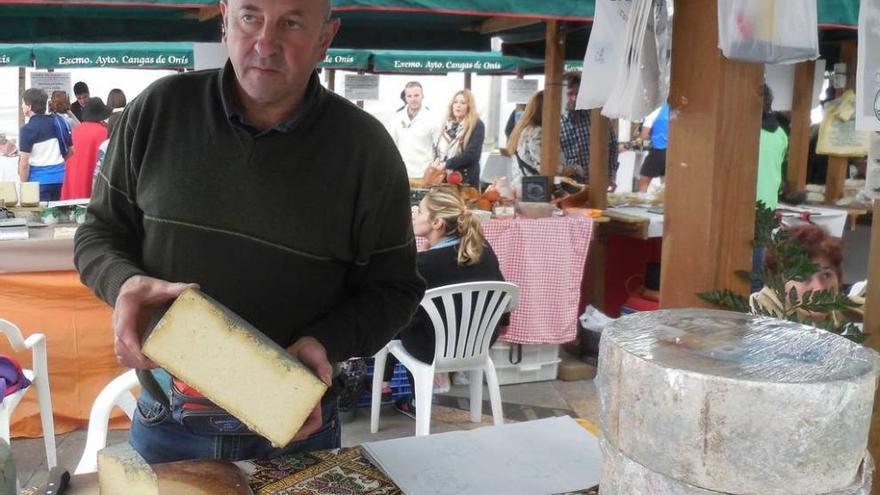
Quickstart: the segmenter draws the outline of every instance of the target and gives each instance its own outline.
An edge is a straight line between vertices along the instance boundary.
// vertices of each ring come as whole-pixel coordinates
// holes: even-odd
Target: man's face
[[[88,101],[90,97],[89,93],[87,92],[85,93],[81,93],[76,95],[76,99],[78,103],[79,103],[81,107],[84,107]]]
[[[411,87],[404,90],[404,96],[406,103],[408,107],[411,112],[416,112],[421,109],[423,96],[422,93],[422,89],[418,87]]]
[[[338,20],[326,21],[325,16],[326,0],[230,0],[219,3],[225,24],[225,39],[230,59],[240,87],[249,98],[261,104],[283,103],[286,99],[294,98],[304,89],[315,67],[323,58],[339,26]]]
[[[575,110],[576,102],[579,89],[579,84],[568,84],[566,91],[566,110],[570,112]]]

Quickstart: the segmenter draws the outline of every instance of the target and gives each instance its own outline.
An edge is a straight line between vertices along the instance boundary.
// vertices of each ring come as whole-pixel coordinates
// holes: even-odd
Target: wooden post
[[[815,66],[814,60],[796,64],[791,115],[791,129],[788,166],[786,180],[787,187],[791,191],[800,191],[805,190],[809,149],[812,103]]]
[[[327,86],[329,90],[335,92],[336,73],[336,69],[326,69],[326,80]]]
[[[559,21],[549,20],[546,24],[545,75],[544,97],[542,119],[542,133],[541,174],[552,178],[556,176],[558,170],[560,150],[559,142],[561,123],[562,92],[563,86],[562,79],[563,73],[565,37],[560,31]]]
[[[589,198],[590,208],[603,210],[607,208],[607,193],[609,181],[609,168],[608,164],[609,156],[608,140],[609,136],[609,120],[601,114],[601,108],[597,108],[590,111],[591,126],[590,131],[590,149],[588,178],[590,191]]]
[[[23,127],[25,122],[25,117],[24,113],[22,109],[22,102],[23,94],[26,88],[26,67],[18,67],[18,98],[16,104],[18,108],[18,121],[19,127]]]
[[[864,331],[870,335],[864,345],[880,352],[880,282],[880,231],[880,201],[875,201],[873,210],[871,238],[869,248],[868,273],[868,284],[865,305]],[[880,457],[880,388],[875,396],[868,446],[868,451],[875,459]],[[880,484],[875,483],[872,491],[874,495],[880,494]]]
[[[825,204],[833,204],[842,197],[846,178],[848,174],[848,157],[829,156],[826,179],[825,200]],[[840,50],[841,61],[847,65],[846,72],[846,90],[850,89],[855,90],[856,80],[857,56],[858,51],[857,46],[857,39],[850,39],[842,42]],[[837,97],[844,91],[837,90]]]
[[[465,72],[464,75],[464,89],[471,90],[472,86],[472,73],[470,72]]]
[[[746,270],[751,267],[756,193],[758,151],[762,109],[763,65],[726,60],[717,47],[718,33],[717,0],[679,0],[676,4],[676,26],[688,26],[673,33],[673,44],[676,48],[672,60],[670,104],[678,118],[671,119],[666,176],[666,195],[661,280],[661,307],[670,308],[709,306],[698,298],[697,293],[717,289],[730,289],[743,294],[748,294],[749,283],[736,276],[735,270]]]

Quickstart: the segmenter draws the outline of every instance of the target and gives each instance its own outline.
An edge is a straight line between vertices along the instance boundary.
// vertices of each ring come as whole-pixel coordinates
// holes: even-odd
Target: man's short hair
[[[89,94],[90,92],[88,87],[85,82],[80,81],[75,84],[73,88],[74,95],[78,96],[84,94]]]
[[[332,0],[323,0],[325,4],[325,8],[324,17],[325,20],[329,20],[331,18],[332,8]],[[227,4],[229,0],[220,0],[221,3]],[[225,31],[225,25],[221,22],[221,26]]]
[[[43,114],[46,112],[48,96],[44,90],[37,88],[30,88],[25,91],[22,97],[23,102],[30,107],[31,111],[36,114]]]
[[[571,71],[563,74],[563,80],[566,85],[571,86],[575,85],[579,86],[581,83],[581,72]]]

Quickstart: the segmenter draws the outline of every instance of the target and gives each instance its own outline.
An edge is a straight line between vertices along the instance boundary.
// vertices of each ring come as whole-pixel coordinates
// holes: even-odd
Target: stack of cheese
[[[604,457],[601,490],[602,494],[679,494],[846,495],[870,493],[874,465],[866,450],[878,365],[877,353],[828,332],[780,320],[714,310],[675,310],[639,313],[617,321],[606,328],[601,341],[597,382],[600,394]]]

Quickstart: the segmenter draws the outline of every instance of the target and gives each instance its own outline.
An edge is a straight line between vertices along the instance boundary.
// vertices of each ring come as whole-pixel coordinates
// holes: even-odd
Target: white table
[[[782,209],[783,221],[788,225],[791,221],[798,222],[800,217],[799,212],[808,212],[810,215],[810,222],[823,227],[834,237],[842,238],[846,223],[848,212],[844,209],[811,205],[800,205],[796,206],[783,203],[777,204],[777,213]]]

